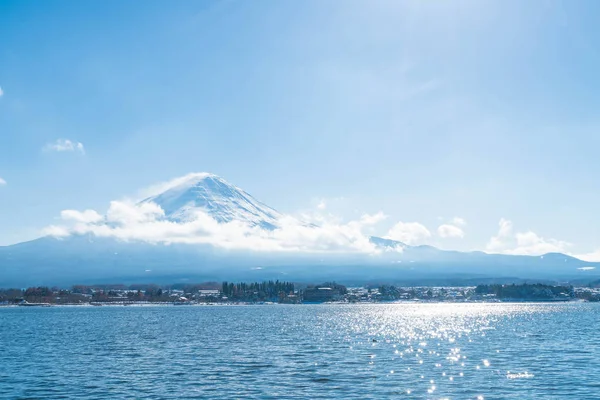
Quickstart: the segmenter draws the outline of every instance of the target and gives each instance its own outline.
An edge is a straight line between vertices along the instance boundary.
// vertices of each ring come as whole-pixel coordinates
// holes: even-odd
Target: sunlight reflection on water
[[[0,309],[0,334],[13,339],[0,342],[0,392],[11,398],[25,397],[46,398],[75,395],[79,398],[96,398],[101,394],[122,398],[322,398],[353,397],[370,398],[463,399],[594,398],[600,378],[600,344],[596,337],[599,307],[589,304],[377,304],[359,305],[208,307],[86,308]],[[44,359],[43,366],[34,360]]]

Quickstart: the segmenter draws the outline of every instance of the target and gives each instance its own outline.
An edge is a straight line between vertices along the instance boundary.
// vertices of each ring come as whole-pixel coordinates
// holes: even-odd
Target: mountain
[[[404,250],[410,247],[404,243],[397,241],[389,239],[382,238],[374,236],[371,236],[369,239],[372,244],[381,249],[398,250]]]
[[[229,183],[216,175],[207,173],[197,173],[188,175],[166,190],[159,194],[147,198],[140,203],[154,203],[160,206],[164,211],[167,219],[174,222],[186,222],[192,220],[196,211],[201,210],[220,223],[237,221],[269,230],[275,229],[283,215],[272,208],[259,201],[243,190]]]
[[[370,243],[382,251],[377,254],[366,253],[282,251],[274,252],[226,249],[208,244],[154,244],[141,241],[123,241],[86,233],[63,238],[45,237],[32,241],[0,248],[0,287],[20,287],[36,285],[69,285],[79,283],[168,283],[192,281],[285,279],[301,282],[316,282],[334,280],[344,283],[389,282],[400,284],[472,284],[485,281],[546,280],[577,280],[581,282],[600,278],[600,264],[587,262],[559,253],[552,253],[541,256],[518,256],[469,252],[447,251],[430,246],[410,246],[404,243],[374,236],[369,238]],[[191,221],[201,212],[207,214],[220,224],[235,222],[258,228],[270,234],[276,234],[282,226],[282,218],[290,218],[261,202],[243,190],[212,174],[190,174],[174,181],[155,194],[141,201],[139,205],[155,203],[165,212],[162,220],[175,224],[184,224]],[[304,228],[315,228],[315,225],[295,220]]]

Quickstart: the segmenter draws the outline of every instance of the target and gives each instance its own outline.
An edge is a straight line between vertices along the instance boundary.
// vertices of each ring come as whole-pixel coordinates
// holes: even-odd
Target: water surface
[[[592,304],[412,304],[135,307],[0,308],[0,398],[15,399],[142,399],[241,398],[270,399],[280,398],[315,399],[347,398],[376,399],[388,398],[419,399],[598,399],[600,391],[600,307]]]

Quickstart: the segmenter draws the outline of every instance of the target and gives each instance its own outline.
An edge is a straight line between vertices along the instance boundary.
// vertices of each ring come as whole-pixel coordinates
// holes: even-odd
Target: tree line
[[[294,293],[295,287],[293,283],[289,282],[282,282],[278,280],[274,281],[270,281],[247,283],[233,283],[224,281],[221,286],[221,293],[229,299],[244,301],[274,301]]]
[[[550,300],[562,297],[575,297],[573,287],[569,286],[556,286],[537,283],[536,284],[502,285],[498,284],[484,285],[478,285],[475,290],[475,293],[480,295],[491,294],[495,295],[498,299],[525,299],[529,300],[533,299],[538,300]]]

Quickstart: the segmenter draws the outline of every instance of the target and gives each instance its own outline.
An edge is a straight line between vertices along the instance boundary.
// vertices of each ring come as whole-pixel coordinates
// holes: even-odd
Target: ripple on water
[[[595,336],[600,326],[599,307],[591,304],[378,304],[258,307],[198,307],[90,308],[0,309],[0,393],[7,398],[97,398],[101,395],[117,398],[175,399],[180,398],[349,398],[482,399],[595,398],[600,380],[600,343]]]

